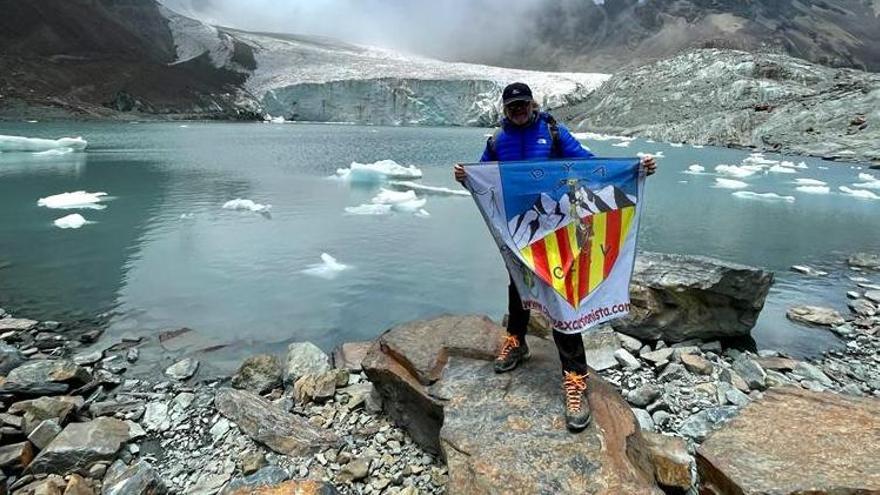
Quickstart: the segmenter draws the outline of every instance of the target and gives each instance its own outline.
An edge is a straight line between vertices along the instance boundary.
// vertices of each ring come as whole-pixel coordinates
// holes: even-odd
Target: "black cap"
[[[502,99],[504,106],[515,101],[532,101],[533,99],[531,90],[528,85],[519,82],[515,82],[504,88],[502,95]]]

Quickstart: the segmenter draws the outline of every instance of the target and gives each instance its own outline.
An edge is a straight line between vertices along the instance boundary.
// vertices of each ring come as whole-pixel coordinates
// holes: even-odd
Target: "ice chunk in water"
[[[794,179],[794,183],[798,185],[805,186],[824,186],[828,184],[823,181],[815,179],[809,178],[798,178]]]
[[[74,152],[75,150],[69,147],[64,147],[66,148],[61,148],[51,149],[39,152],[32,153],[35,156],[61,156],[69,154]]]
[[[106,199],[107,193],[103,192],[98,192],[92,193],[84,191],[77,191],[63,193],[38,199],[37,205],[57,209],[103,209],[107,206],[99,204],[102,200]]]
[[[753,168],[741,167],[733,165],[720,164],[715,167],[715,171],[720,174],[740,178],[747,177],[752,175],[756,172]]]
[[[345,213],[353,215],[386,215],[391,213],[391,205],[379,204],[360,204],[362,205],[351,207],[345,207]]]
[[[337,277],[339,273],[349,268],[349,266],[338,262],[335,258],[327,253],[321,253],[321,262],[311,265],[302,271],[302,273],[330,280]]]
[[[745,199],[749,199],[773,202],[786,202],[791,203],[795,202],[795,197],[791,196],[782,196],[775,193],[758,193],[750,191],[739,191],[732,193],[733,196]]]
[[[83,151],[87,146],[87,141],[80,137],[73,138],[67,137],[56,139],[31,138],[20,136],[0,135],[0,151],[5,152],[41,152],[54,149],[69,148],[76,151]]]
[[[227,209],[241,211],[250,211],[264,214],[269,213],[272,205],[257,203],[249,199],[245,199],[237,198],[238,199],[230,200],[223,204],[222,208]]]
[[[612,144],[613,147],[629,147],[631,143],[631,141],[623,141],[616,143]]]
[[[828,186],[814,185],[804,185],[796,187],[796,191],[812,194],[830,194],[830,189]]]
[[[468,191],[461,189],[452,189],[444,187],[426,185],[410,181],[390,181],[389,185],[398,189],[407,189],[420,192],[424,194],[444,195],[463,196],[471,196]]]
[[[403,166],[392,160],[382,160],[372,163],[365,163],[352,162],[349,168],[341,168],[336,170],[335,177],[352,182],[365,183],[369,183],[382,182],[391,179],[417,179],[422,177],[422,171],[414,166]]]
[[[716,177],[714,187],[718,188],[735,189],[740,189],[748,187],[748,184],[742,181],[737,180],[733,179],[717,178]]]
[[[53,222],[55,226],[64,229],[77,229],[88,223],[93,223],[88,221],[84,217],[79,214],[72,214],[57,219]]]
[[[769,168],[769,172],[776,173],[787,173],[792,174],[798,172],[794,168],[786,166],[781,165],[775,165]]]
[[[849,188],[845,186],[840,186],[839,189],[842,192],[848,195],[861,199],[880,200],[880,196],[871,191],[867,190],[856,190]]]

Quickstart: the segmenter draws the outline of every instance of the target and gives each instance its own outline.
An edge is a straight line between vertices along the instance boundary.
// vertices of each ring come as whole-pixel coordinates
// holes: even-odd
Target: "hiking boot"
[[[587,387],[587,374],[581,375],[573,372],[565,371],[563,379],[563,389],[565,397],[565,413],[566,425],[569,430],[573,432],[578,432],[586,428],[589,424],[591,417],[586,391]]]
[[[530,357],[529,349],[525,342],[520,342],[517,336],[512,335],[508,335],[503,342],[501,349],[494,363],[494,369],[496,373],[502,373],[510,371],[514,369],[520,364],[528,360]]]

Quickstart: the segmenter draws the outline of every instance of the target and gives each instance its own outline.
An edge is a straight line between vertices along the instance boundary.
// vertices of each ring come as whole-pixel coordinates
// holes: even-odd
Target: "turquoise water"
[[[88,151],[55,158],[21,153],[0,153],[0,305],[25,317],[65,320],[110,312],[108,336],[153,335],[159,330],[186,326],[196,329],[208,345],[226,344],[229,359],[289,341],[312,340],[327,349],[343,341],[370,339],[393,324],[444,313],[485,313],[498,319],[505,311],[507,276],[488,233],[470,198],[427,196],[428,218],[400,212],[389,216],[346,216],[343,208],[371,202],[377,186],[354,186],[327,178],[339,167],[387,159],[421,168],[425,184],[454,188],[450,163],[475,160],[482,150],[486,129],[365,127],[339,125],[204,123],[99,124],[98,123],[0,124],[0,133],[37,137],[84,136],[90,143]],[[759,347],[777,348],[802,356],[834,346],[836,339],[826,331],[797,326],[784,319],[785,309],[795,303],[825,303],[846,311],[844,293],[854,285],[846,278],[845,257],[854,250],[880,250],[880,203],[837,194],[813,195],[797,192],[791,181],[796,177],[825,180],[833,190],[858,180],[856,166],[798,157],[810,167],[795,174],[772,174],[744,179],[753,191],[795,196],[795,202],[765,202],[734,197],[731,190],[712,188],[715,176],[680,173],[695,162],[711,171],[718,163],[739,163],[749,153],[725,149],[678,147],[636,140],[627,148],[611,146],[615,141],[587,142],[600,155],[632,156],[638,151],[663,152],[658,175],[649,180],[640,243],[642,249],[707,255],[775,270],[778,279],[754,334]],[[105,191],[112,197],[104,210],[56,210],[37,206],[38,198],[73,190]],[[329,280],[301,273],[325,251],[350,267]],[[223,203],[238,197],[272,205],[271,216],[221,209]],[[79,229],[58,229],[52,221],[75,211],[94,222]],[[811,278],[788,271],[792,264],[806,264],[833,272],[829,277]]]

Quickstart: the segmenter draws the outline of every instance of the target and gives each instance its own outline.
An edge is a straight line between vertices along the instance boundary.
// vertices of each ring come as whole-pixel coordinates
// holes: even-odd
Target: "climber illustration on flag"
[[[550,318],[555,328],[563,333],[578,333],[607,321],[624,316],[629,312],[629,284],[633,267],[644,178],[639,172],[639,159],[587,158],[583,159],[518,162],[496,162],[467,165],[467,184],[499,248],[526,307],[540,311]]]

